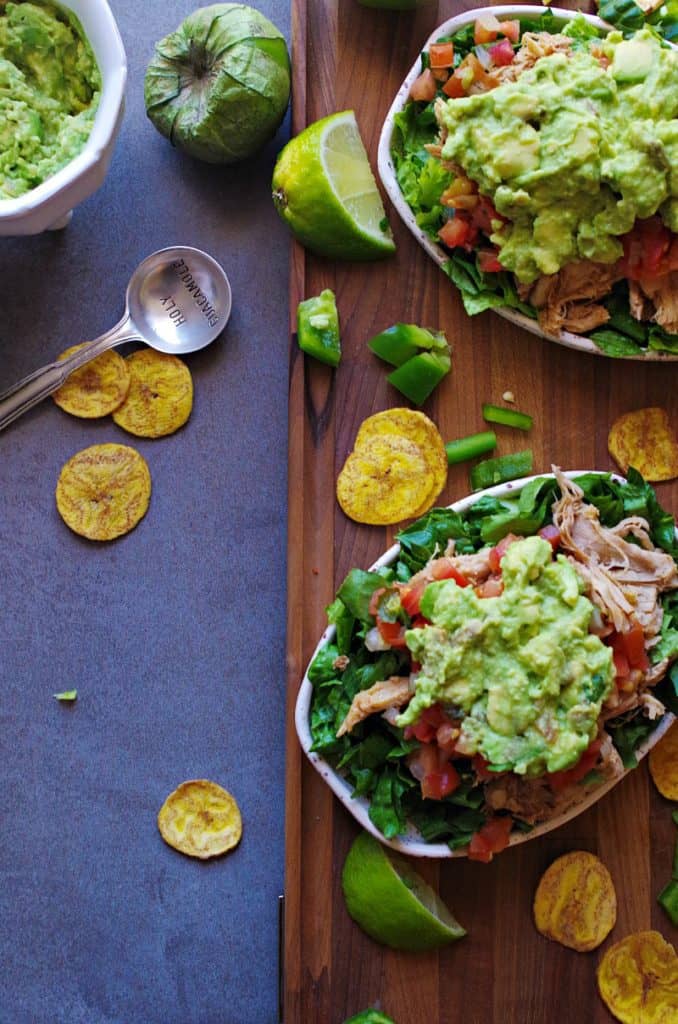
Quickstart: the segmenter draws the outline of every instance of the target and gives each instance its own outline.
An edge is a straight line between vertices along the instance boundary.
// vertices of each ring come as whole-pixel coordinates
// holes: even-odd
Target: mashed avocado
[[[25,193],[59,170],[81,151],[91,131],[98,103],[101,79],[94,55],[73,17],[56,5],[36,1],[0,4],[0,200],[14,198]]]
[[[618,236],[630,231],[637,218],[647,218],[658,212],[672,232],[678,230],[678,52],[663,46],[646,28],[627,41],[616,31],[597,43],[610,63],[605,67],[585,49],[543,57],[516,80],[485,93],[445,102],[440,114],[441,125],[448,133],[441,156],[462,166],[508,223],[497,225],[491,240],[500,247],[500,262],[526,284],[543,274],[553,274],[570,261],[582,258],[608,263],[616,261],[623,252]]]
[[[467,753],[479,753],[495,767],[533,776],[573,766],[595,735],[601,706],[614,680],[612,651],[587,630],[594,606],[581,592],[582,582],[571,564],[561,555],[553,562],[551,544],[537,536],[511,543],[502,561],[503,594],[495,598],[479,598],[471,586],[461,588],[452,580],[431,583],[424,592],[420,611],[433,625],[408,631],[405,639],[414,659],[421,663],[413,699],[397,720],[400,727],[416,722],[422,710],[438,701],[462,719],[462,744]]]

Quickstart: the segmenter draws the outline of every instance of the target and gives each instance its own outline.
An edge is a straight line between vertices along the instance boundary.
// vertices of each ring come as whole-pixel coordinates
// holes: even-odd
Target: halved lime
[[[375,259],[392,253],[395,248],[382,203],[353,111],[349,110],[331,115],[310,125],[287,143],[278,158],[273,175],[273,199],[280,214],[302,244],[320,254],[334,258],[361,260]]]
[[[465,929],[459,924],[439,897],[403,857],[386,848],[368,833],[363,831],[354,841],[345,862],[342,875],[343,890],[349,914],[364,931],[377,941],[397,949],[419,951],[436,948],[453,942],[466,934]]]

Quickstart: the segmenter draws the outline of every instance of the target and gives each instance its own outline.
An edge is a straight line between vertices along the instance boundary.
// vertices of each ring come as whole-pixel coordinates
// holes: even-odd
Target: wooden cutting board
[[[613,1020],[597,995],[595,972],[600,953],[578,954],[542,938],[532,926],[531,901],[540,873],[559,854],[578,847],[598,853],[610,870],[619,896],[618,921],[608,944],[637,929],[656,928],[675,944],[678,936],[655,900],[670,875],[674,833],[669,804],[656,794],[643,765],[591,810],[552,834],[503,853],[490,866],[461,860],[419,863],[420,872],[436,887],[470,934],[443,952],[423,955],[400,954],[380,947],[362,933],[345,911],[340,882],[341,867],[358,827],[303,757],[293,725],[294,702],[307,662],[326,623],[324,610],[350,567],[368,567],[392,541],[395,531],[357,525],[344,516],[335,501],[335,480],[364,417],[405,402],[386,382],[386,367],[365,348],[371,335],[399,320],[444,328],[454,347],[453,370],[425,407],[447,440],[483,429],[481,404],[513,391],[517,408],[532,413],[536,424],[529,438],[537,471],[548,471],[552,462],[569,469],[614,469],[605,444],[609,426],[622,411],[661,403],[678,427],[678,364],[642,364],[585,355],[533,337],[491,313],[467,318],[453,286],[417,244],[390,209],[398,255],[373,265],[325,262],[294,245],[292,255],[289,432],[288,634],[286,893],[283,1002],[285,1024],[337,1024],[367,1006],[378,1005],[400,1024],[608,1024]],[[293,0],[294,134],[313,121],[341,109],[354,108],[374,169],[380,127],[398,87],[434,26],[473,3],[445,0],[411,13],[382,12],[361,7],[353,0]],[[336,292],[344,355],[337,373],[302,356],[295,340],[297,302],[329,286]],[[468,494],[467,466],[452,468],[440,505]],[[524,449],[525,435],[498,427],[500,452]],[[657,489],[663,505],[678,511],[678,485],[662,485]]]

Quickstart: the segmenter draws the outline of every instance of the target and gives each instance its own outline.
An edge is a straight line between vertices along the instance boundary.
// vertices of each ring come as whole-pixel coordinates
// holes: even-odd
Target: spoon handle
[[[129,317],[125,316],[116,326],[93,341],[86,344],[66,359],[55,361],[31,373],[0,395],[0,431],[21,415],[58,389],[72,372],[111,348],[126,341],[134,340],[139,336],[130,327]]]

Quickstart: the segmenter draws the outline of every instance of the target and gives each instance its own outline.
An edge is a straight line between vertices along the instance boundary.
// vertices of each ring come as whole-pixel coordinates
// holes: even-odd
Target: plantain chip
[[[130,384],[130,374],[125,360],[116,352],[109,350],[78,369],[74,370],[63,384],[52,396],[55,403],[66,412],[82,418],[96,418],[106,416],[115,410],[126,398]],[[69,347],[57,359],[62,360],[81,349],[86,343]]]
[[[535,924],[541,934],[569,948],[582,952],[590,951],[602,943],[615,924],[617,907],[616,893],[608,870],[596,856],[586,851],[574,851],[557,858],[543,874],[536,891],[533,904]]]
[[[651,750],[649,756],[649,769],[654,782],[661,795],[670,800],[678,801],[678,722],[675,722],[658,743]]]
[[[447,476],[447,460],[444,444],[435,424],[421,412],[403,408],[396,408],[371,416],[363,422],[355,440],[354,449],[348,457],[337,479],[337,499],[346,515],[358,522],[374,525],[386,525],[423,514],[434,502],[445,484]]]
[[[233,796],[216,783],[203,779],[197,779],[183,783],[167,797],[158,814],[158,827],[165,842],[182,853],[202,859],[206,859],[223,854],[238,844],[242,834],[242,824],[240,810]]]
[[[606,950],[597,969],[598,988],[602,998],[615,1017],[624,1024],[675,1024],[678,1019],[678,957],[673,947],[657,931],[644,931],[631,934]]]
[[[193,384],[189,369],[178,357],[158,352],[152,349],[142,349],[131,354],[126,361],[130,374],[130,386],[126,399],[113,413],[113,420],[126,431],[138,436],[155,438],[173,433],[187,421],[191,413],[193,400]]]
[[[147,463],[139,453],[129,446],[112,443],[105,443],[87,448],[74,455],[62,468],[56,487],[56,502],[59,513],[64,521],[74,532],[91,540],[105,541],[114,539],[132,530],[144,516],[148,508],[151,491],[151,479]]]
[[[646,480],[655,482],[672,479],[678,476],[678,442],[670,427],[666,410],[658,407],[649,407],[627,413],[618,418],[611,427],[608,438],[608,448],[612,457],[625,474],[631,466],[639,471]]]

